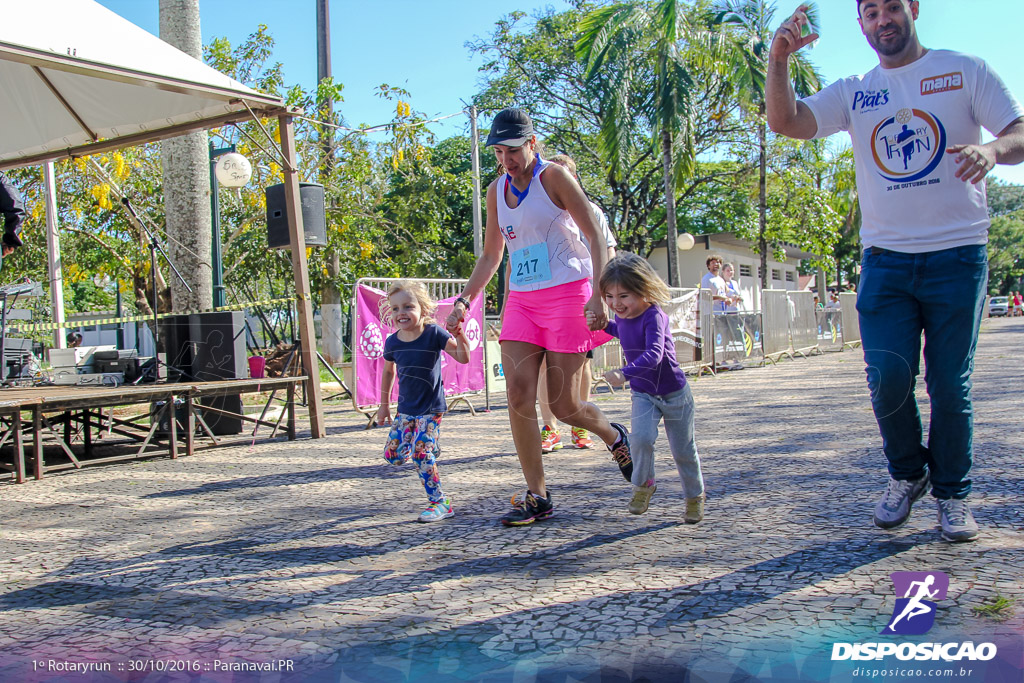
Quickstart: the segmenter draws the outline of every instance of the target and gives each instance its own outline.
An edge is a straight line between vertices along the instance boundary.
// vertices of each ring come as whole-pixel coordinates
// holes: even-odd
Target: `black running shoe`
[[[547,498],[540,497],[527,490],[520,501],[517,496],[513,496],[512,501],[513,509],[501,518],[501,523],[506,526],[519,526],[531,524],[535,521],[550,518],[553,514],[550,490]]]
[[[633,467],[631,458],[628,434],[623,425],[616,423],[611,423],[611,426],[619,432],[620,436],[613,446],[608,448],[611,453],[623,476],[627,481],[631,481]]]

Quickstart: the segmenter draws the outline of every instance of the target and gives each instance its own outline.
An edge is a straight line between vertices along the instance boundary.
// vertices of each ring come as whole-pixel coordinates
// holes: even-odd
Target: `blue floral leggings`
[[[429,415],[415,416],[398,413],[394,418],[383,457],[393,466],[400,466],[412,459],[416,464],[430,502],[441,502],[445,497],[441,485],[436,459],[440,452],[439,446],[441,413]]]

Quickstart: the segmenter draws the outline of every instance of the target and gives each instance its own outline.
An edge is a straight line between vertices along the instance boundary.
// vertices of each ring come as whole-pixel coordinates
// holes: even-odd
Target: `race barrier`
[[[820,308],[816,309],[817,333],[817,340],[818,348],[823,351],[842,351],[844,347],[843,330],[842,320],[843,316],[842,311],[837,307],[835,308]]]
[[[485,342],[487,357],[486,376],[488,395],[504,394],[506,390],[506,383],[502,361],[501,350],[500,343],[495,339],[489,339]]]
[[[806,356],[819,352],[818,341],[817,323],[813,298],[813,292],[806,291],[787,291],[787,297],[790,303],[789,310],[789,325],[791,353]]]
[[[819,324],[812,291],[762,290],[763,350],[765,360],[775,363],[784,356],[793,357],[797,355],[805,356],[822,352],[819,346]]]
[[[783,356],[793,357],[792,348],[789,332],[790,310],[791,303],[786,290],[767,290],[762,290],[762,334],[763,356],[766,361],[776,362]]]
[[[670,329],[674,339],[677,361],[684,370],[694,371],[699,374],[706,370],[713,370],[713,358],[711,340],[714,336],[709,332],[707,341],[702,337],[701,311],[711,311],[711,291],[692,288],[669,288],[672,295],[671,301],[663,307],[670,320]],[[710,324],[703,327],[704,331],[714,326]]]
[[[714,362],[717,367],[731,367],[761,365],[764,361],[764,354],[762,344],[762,319],[759,313],[741,313],[719,312],[714,314]]]
[[[403,278],[362,278],[357,281],[353,289],[352,309],[354,316],[351,339],[353,384],[352,397],[354,408],[368,417],[367,429],[371,426],[380,403],[380,383],[385,362],[382,357],[385,339],[395,329],[381,319],[380,306],[388,288]],[[442,353],[442,377],[449,409],[459,402],[465,402],[473,415],[476,411],[469,397],[486,389],[487,346],[484,341],[483,297],[478,297],[467,314],[463,324],[470,348],[470,362],[465,365],[453,361]],[[442,325],[467,281],[452,279],[420,279],[438,305],[435,320]],[[397,380],[392,390],[392,402],[397,401],[398,389]]]
[[[859,326],[859,320],[856,308],[857,296],[855,292],[844,292],[839,294],[842,317],[843,346],[852,348],[861,344],[861,338]]]

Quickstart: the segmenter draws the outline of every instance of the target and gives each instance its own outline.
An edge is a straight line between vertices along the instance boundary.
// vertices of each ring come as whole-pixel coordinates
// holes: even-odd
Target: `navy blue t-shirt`
[[[452,335],[436,324],[427,324],[418,338],[410,342],[401,341],[395,332],[385,340],[383,358],[396,364],[399,394],[397,412],[402,414],[418,416],[446,412],[446,403],[441,376],[441,354]]]

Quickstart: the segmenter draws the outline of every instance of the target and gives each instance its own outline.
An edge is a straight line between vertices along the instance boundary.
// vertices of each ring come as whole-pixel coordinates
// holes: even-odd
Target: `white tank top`
[[[510,291],[536,291],[592,277],[593,269],[589,251],[582,241],[580,230],[568,212],[556,206],[550,199],[539,178],[549,164],[538,157],[539,169],[532,178],[525,197],[515,209],[508,206],[506,199],[506,182],[512,182],[507,173],[499,178],[496,186],[498,224],[510,253]]]

